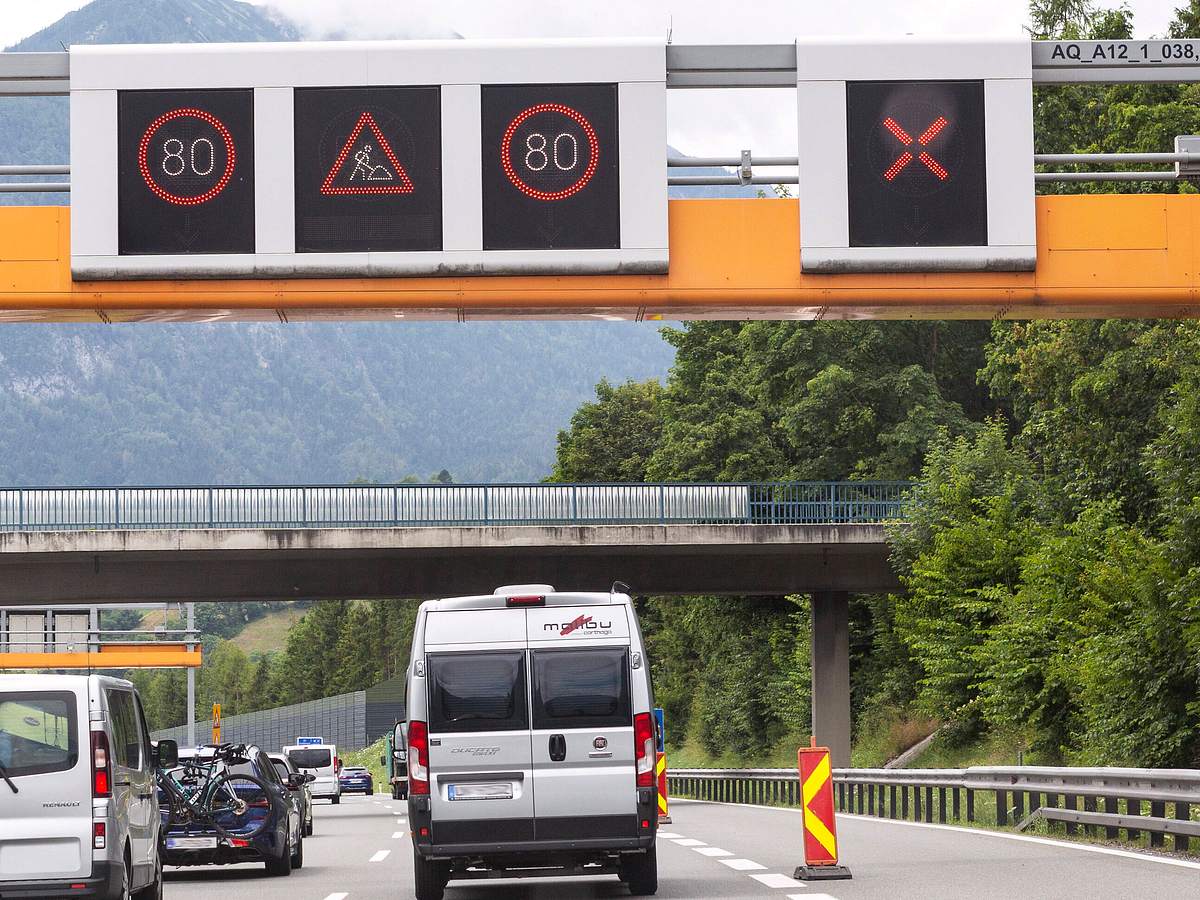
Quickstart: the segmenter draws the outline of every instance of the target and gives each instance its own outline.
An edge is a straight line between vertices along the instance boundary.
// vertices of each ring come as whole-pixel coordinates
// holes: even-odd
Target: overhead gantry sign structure
[[[68,54],[6,54],[0,58],[0,93],[71,93],[71,207],[0,208],[0,321],[572,318],[640,319],[881,317],[1192,316],[1197,308],[1200,237],[1195,196],[1146,194],[1037,197],[1031,91],[1035,83],[1083,81],[1189,81],[1200,75],[1200,42],[1054,42],[900,39],[891,41],[820,40],[768,47],[677,47],[651,41],[389,42],[77,47]],[[791,173],[756,177],[749,152],[734,171],[706,182],[798,182],[800,199],[667,200],[667,178],[666,89],[740,87],[791,89],[799,111],[799,154]],[[1183,137],[1174,152],[1120,161],[1176,162],[1176,171],[1119,176],[1169,180],[1192,175],[1193,153]],[[0,167],[0,174],[61,171],[61,167]]]

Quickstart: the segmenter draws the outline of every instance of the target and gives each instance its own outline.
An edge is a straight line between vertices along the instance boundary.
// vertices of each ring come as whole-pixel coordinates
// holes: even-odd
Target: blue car
[[[252,745],[245,749],[244,760],[233,764],[217,763],[219,769],[229,774],[237,796],[243,801],[238,812],[223,813],[217,819],[218,829],[207,823],[170,824],[169,810],[164,791],[159,789],[163,821],[162,856],[164,864],[175,866],[221,865],[261,861],[270,875],[286,876],[303,865],[303,807],[297,795],[305,783],[285,784],[267,755]],[[180,766],[166,773],[186,794],[202,788],[206,781],[196,765],[204,766],[214,756],[211,746],[180,753]],[[238,781],[237,776],[252,776],[255,780]]]
[[[342,792],[360,792],[366,795],[370,795],[374,793],[373,777],[365,767],[344,767],[339,775],[339,781]]]

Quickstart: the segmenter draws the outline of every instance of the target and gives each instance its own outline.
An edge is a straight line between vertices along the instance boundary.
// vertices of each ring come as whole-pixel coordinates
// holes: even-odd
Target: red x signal
[[[883,174],[884,179],[892,182],[915,158],[924,164],[939,180],[944,181],[949,178],[949,172],[929,153],[921,148],[932,142],[950,123],[944,116],[939,116],[914,140],[896,120],[889,116],[884,119],[882,124],[906,149]]]

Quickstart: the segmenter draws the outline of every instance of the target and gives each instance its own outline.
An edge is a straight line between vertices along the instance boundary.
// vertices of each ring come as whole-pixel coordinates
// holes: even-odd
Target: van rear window
[[[524,656],[523,651],[433,654],[428,657],[430,718],[429,727],[431,733],[521,730],[528,727]]]
[[[628,653],[626,649],[598,649],[546,650],[532,652],[534,689],[533,707],[534,729],[548,729],[626,727],[631,725],[631,710]]]
[[[11,778],[71,770],[79,760],[76,696],[68,692],[2,692],[0,696],[0,761]]]
[[[298,769],[318,769],[332,766],[332,758],[330,749],[317,749],[301,749],[289,751],[288,757]]]

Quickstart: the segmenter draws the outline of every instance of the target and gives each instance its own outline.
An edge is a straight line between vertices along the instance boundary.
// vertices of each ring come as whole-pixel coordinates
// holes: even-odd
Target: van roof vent
[[[542,595],[555,593],[555,589],[552,585],[542,584],[519,584],[517,585],[507,585],[496,588],[493,593],[494,596],[529,595]]]

